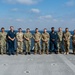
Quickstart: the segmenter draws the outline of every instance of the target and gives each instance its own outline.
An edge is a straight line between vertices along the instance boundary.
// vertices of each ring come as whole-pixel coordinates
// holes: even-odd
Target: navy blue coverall
[[[54,51],[55,52],[58,50],[57,43],[58,36],[56,32],[50,32],[50,52]]]
[[[14,30],[12,33],[11,29],[10,32],[9,30],[7,34],[8,44],[8,49],[9,55],[14,54],[15,48],[14,44],[15,46],[15,40],[13,41],[8,38],[8,36],[13,39],[14,38],[16,37],[16,34]]]

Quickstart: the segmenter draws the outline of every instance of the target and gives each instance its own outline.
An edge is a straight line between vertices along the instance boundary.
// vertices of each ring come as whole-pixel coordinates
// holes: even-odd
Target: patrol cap
[[[51,27],[51,29],[54,29],[54,27]]]

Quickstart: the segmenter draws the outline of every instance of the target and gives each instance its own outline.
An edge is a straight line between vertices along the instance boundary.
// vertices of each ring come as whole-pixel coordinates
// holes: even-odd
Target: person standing
[[[42,38],[41,36],[42,40],[42,52],[44,55],[45,51],[47,55],[49,52],[48,48],[49,50],[49,33],[48,33],[46,28],[44,28],[44,30],[42,34]]]
[[[27,27],[26,32],[24,35],[25,42],[24,40],[25,43],[26,51],[25,55],[26,53],[26,55],[29,54],[30,56],[31,52],[30,53],[31,46],[31,42],[32,34],[30,33],[30,29],[28,28]]]
[[[5,28],[3,27],[1,28],[0,37],[0,53],[3,54],[1,55],[6,54],[6,39],[7,33],[5,32]]]
[[[13,54],[14,56],[15,50],[15,45],[14,47],[15,43],[15,40],[16,34],[14,30],[14,27],[12,26],[10,26],[10,32],[9,30],[7,34],[8,44],[8,53],[9,55]]]
[[[58,27],[58,33],[57,31],[58,37],[58,53],[62,53],[63,51],[63,46],[62,48],[63,42],[63,34],[61,26],[59,29]]]
[[[70,37],[71,35],[68,28],[65,28],[65,31],[63,37],[64,41],[64,45],[66,54],[69,54],[70,42]]]
[[[19,28],[17,34],[16,33],[17,45],[17,56],[19,53],[23,54],[23,33],[21,28]]]
[[[51,54],[53,51],[57,54],[58,54],[58,50],[57,43],[58,35],[56,31],[55,33],[54,27],[51,28],[50,37],[50,50]]]
[[[75,31],[74,29],[74,34],[72,36],[72,44],[73,50],[73,54],[75,54]]]
[[[40,55],[41,53],[41,49],[40,45],[41,47],[40,42],[41,38],[41,34],[38,30],[38,28],[35,29],[35,34],[33,35],[34,41],[34,54],[38,54],[37,53],[38,50]]]

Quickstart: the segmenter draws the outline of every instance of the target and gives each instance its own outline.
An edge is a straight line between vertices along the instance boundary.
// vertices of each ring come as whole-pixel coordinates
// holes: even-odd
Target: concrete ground
[[[13,55],[15,56],[11,55],[12,56],[4,55],[0,55],[0,75],[75,75],[75,55],[71,54],[67,55],[61,54],[56,54],[58,55],[54,54],[46,55],[47,54],[39,55],[38,54],[36,55],[30,54],[32,55],[17,55],[19,56]]]

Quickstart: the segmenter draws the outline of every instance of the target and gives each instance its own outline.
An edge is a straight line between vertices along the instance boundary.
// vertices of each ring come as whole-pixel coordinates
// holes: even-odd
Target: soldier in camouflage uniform
[[[40,45],[41,47],[40,42],[41,38],[41,34],[42,33],[38,32],[38,28],[35,29],[35,34],[33,35],[34,41],[34,52],[35,50],[34,54],[38,54],[37,53],[38,50],[41,55],[41,52]]]
[[[7,33],[6,33],[4,28],[2,26],[0,34],[0,50],[1,54],[6,54],[6,37]]]
[[[74,29],[74,34],[72,36],[72,42],[73,50],[73,54],[75,54],[75,31]]]
[[[63,35],[62,28],[58,28],[58,33],[57,31],[58,37],[58,53],[62,53],[63,50],[62,49],[63,39]]]
[[[23,54],[23,33],[21,28],[19,28],[17,34],[16,33],[17,43],[17,55],[19,53]]]
[[[48,54],[49,53],[48,48],[49,50],[48,46],[49,48],[49,33],[48,33],[46,28],[45,28],[43,33],[42,34],[42,53],[44,54],[46,50],[46,54]]]
[[[70,41],[70,37],[71,35],[68,29],[69,28],[66,28],[63,36],[64,41],[64,45],[66,53],[66,54],[70,54],[69,53]]]
[[[30,54],[31,45],[31,41],[32,35],[30,32],[30,29],[28,28],[27,27],[26,32],[24,35],[24,39],[26,40],[24,40],[26,48],[26,54],[25,52],[26,56],[28,53],[30,56],[31,52]]]

